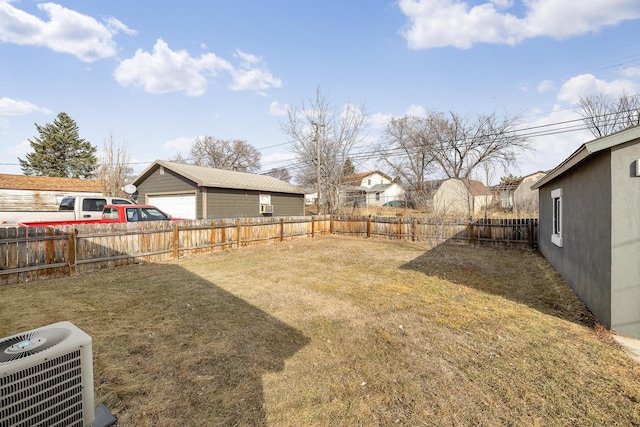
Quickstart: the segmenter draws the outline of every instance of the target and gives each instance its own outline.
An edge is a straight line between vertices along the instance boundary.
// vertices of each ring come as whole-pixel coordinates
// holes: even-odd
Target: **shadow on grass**
[[[97,403],[103,401],[116,417],[120,426],[231,425],[264,426],[266,411],[262,375],[283,370],[285,361],[310,342],[301,332],[227,291],[179,266],[168,264],[149,264],[140,266],[33,283],[27,287],[11,286],[4,289],[10,303],[3,308],[5,317],[15,319],[7,329],[36,327],[62,320],[70,321],[93,337],[94,379]]]
[[[415,271],[473,289],[502,297],[517,303],[523,304],[542,313],[560,318],[564,320],[591,327],[596,325],[595,319],[586,306],[539,253],[526,250],[512,249],[503,249],[486,246],[480,247],[450,243],[444,243],[429,251],[425,252],[399,268]]]

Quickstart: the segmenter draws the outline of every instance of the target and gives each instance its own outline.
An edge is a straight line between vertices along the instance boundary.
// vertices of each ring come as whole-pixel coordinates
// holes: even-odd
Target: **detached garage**
[[[304,191],[299,187],[269,176],[238,172],[164,161],[154,161],[133,183],[137,188],[137,202],[154,205],[174,217],[190,219],[210,219],[273,216],[304,216]]]

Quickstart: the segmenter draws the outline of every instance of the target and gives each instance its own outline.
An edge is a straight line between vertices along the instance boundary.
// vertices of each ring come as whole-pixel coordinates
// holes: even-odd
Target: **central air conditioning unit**
[[[264,204],[260,205],[260,213],[265,214],[269,214],[273,213],[273,205],[267,205]]]
[[[91,337],[69,322],[60,322],[5,338],[0,338],[0,427],[64,427],[71,426],[83,427],[91,425],[95,418]]]

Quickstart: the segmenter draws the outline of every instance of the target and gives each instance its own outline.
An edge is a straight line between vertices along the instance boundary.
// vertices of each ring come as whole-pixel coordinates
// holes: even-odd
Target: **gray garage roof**
[[[305,194],[304,190],[300,187],[270,176],[211,168],[180,163],[163,161],[157,160],[135,179],[134,184],[137,185],[159,167],[163,167],[194,182],[199,186],[207,187],[239,189],[300,194]]]

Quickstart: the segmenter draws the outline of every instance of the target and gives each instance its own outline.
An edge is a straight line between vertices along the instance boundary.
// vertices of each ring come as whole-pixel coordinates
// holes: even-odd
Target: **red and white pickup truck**
[[[104,206],[101,218],[94,219],[76,220],[34,221],[23,221],[17,225],[27,227],[50,226],[64,226],[69,225],[92,224],[127,223],[131,223],[149,221],[160,221],[179,220],[176,218],[172,218],[154,206],[149,205],[131,204],[111,204]]]

